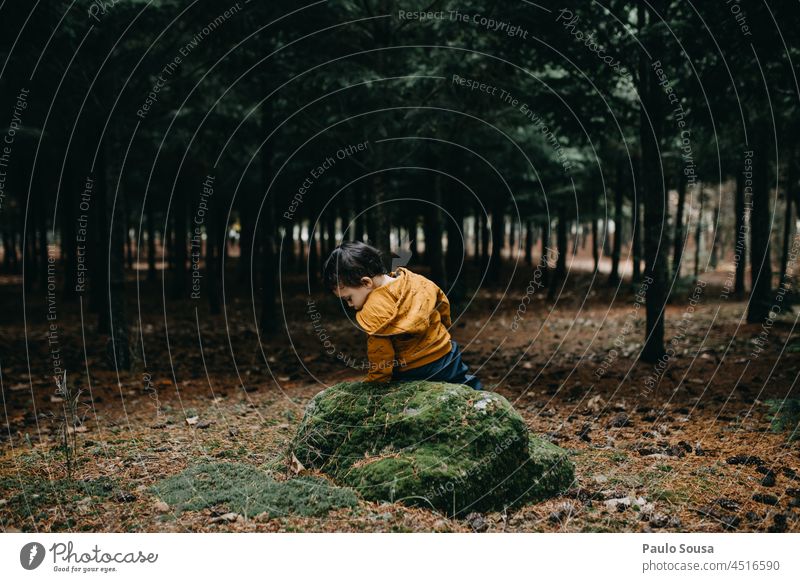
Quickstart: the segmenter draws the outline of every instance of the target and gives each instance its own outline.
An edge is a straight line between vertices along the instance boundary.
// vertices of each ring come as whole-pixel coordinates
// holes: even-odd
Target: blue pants
[[[395,368],[392,375],[392,380],[402,382],[420,380],[438,381],[466,385],[476,390],[482,390],[483,386],[476,376],[468,374],[468,366],[463,363],[460,350],[456,342],[451,340],[452,348],[450,352],[441,358],[423,366],[408,370],[399,371]]]

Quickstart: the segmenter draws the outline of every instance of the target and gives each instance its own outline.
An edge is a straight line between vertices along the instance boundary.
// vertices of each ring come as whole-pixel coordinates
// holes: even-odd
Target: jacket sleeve
[[[436,307],[440,314],[442,323],[445,327],[449,329],[452,325],[450,312],[450,306],[449,301],[446,296],[444,292],[440,289],[438,289],[437,298],[437,307]]]
[[[366,379],[367,382],[387,382],[391,380],[395,357],[394,347],[390,337],[382,336],[369,335],[367,341],[367,349],[369,364],[369,370]]]

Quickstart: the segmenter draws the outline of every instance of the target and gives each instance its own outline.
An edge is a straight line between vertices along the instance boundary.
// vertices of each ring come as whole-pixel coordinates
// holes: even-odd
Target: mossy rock
[[[574,477],[573,466],[564,450],[546,441],[530,436],[523,419],[501,395],[460,385],[431,382],[385,384],[345,383],[336,385],[318,394],[310,401],[292,446],[294,455],[306,467],[320,470],[339,482],[354,488],[366,499],[394,501],[434,508],[454,516],[476,511],[494,510],[551,497],[570,486]]]

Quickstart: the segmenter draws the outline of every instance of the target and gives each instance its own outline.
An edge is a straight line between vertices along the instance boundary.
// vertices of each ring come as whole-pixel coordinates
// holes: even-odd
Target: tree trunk
[[[718,230],[719,216],[719,207],[715,205],[713,213],[713,231],[711,237],[712,245],[710,251],[709,263],[711,268],[715,270],[718,264],[718,250],[720,245],[720,241],[718,237],[719,229]]]
[[[558,211],[557,234],[557,242],[558,252],[554,277],[557,282],[562,282],[566,275],[566,257],[568,253],[568,234],[569,226],[566,206],[563,203],[559,205]]]
[[[221,273],[222,259],[226,237],[224,205],[220,204],[216,190],[215,177],[207,175],[203,185],[204,193],[208,194],[207,205],[208,205],[206,227],[206,247],[205,260],[206,284],[209,303],[209,312],[213,315],[221,314]]]
[[[615,229],[613,243],[611,272],[608,281],[610,286],[615,286],[620,283],[619,266],[621,256],[623,211],[624,195],[623,187],[624,179],[624,173],[623,160],[617,162],[616,175],[615,202],[614,217]]]
[[[309,231],[308,239],[309,251],[308,267],[309,287],[312,291],[319,289],[319,282],[321,277],[319,256],[318,243],[318,229],[314,227],[312,222],[310,219],[308,227]]]
[[[490,259],[490,231],[488,222],[489,220],[489,214],[485,213],[481,213],[481,221],[480,225],[481,229],[481,252],[480,267],[482,272],[485,273],[488,267]]]
[[[354,197],[354,208],[355,212],[353,221],[355,223],[353,228],[355,232],[354,237],[355,241],[363,242],[365,231],[365,223],[366,215],[363,211],[365,207],[363,199],[363,190],[365,186],[365,181],[359,181],[355,186],[353,193]]]
[[[550,279],[549,256],[549,248],[551,236],[551,227],[549,219],[547,219],[542,222],[541,229],[541,251],[540,256],[541,276],[542,287],[549,287]]]
[[[107,354],[115,370],[129,370],[131,362],[128,329],[125,307],[124,263],[125,259],[124,251],[126,234],[125,229],[125,219],[122,200],[124,193],[120,187],[119,192],[114,192],[112,188],[108,189],[105,196],[106,223],[109,227],[109,249],[108,260],[109,284],[108,288],[110,336],[107,345]]]
[[[387,271],[391,268],[390,228],[390,224],[386,201],[385,185],[382,172],[378,172],[373,175],[373,195],[374,205],[370,212],[373,218],[374,230],[372,244],[381,251],[384,265]]]
[[[655,363],[664,353],[664,311],[666,300],[666,288],[667,270],[665,248],[668,241],[666,234],[667,218],[665,211],[667,202],[660,155],[660,149],[663,119],[661,90],[649,65],[650,59],[642,48],[640,55],[640,69],[639,78],[642,107],[640,113],[640,138],[642,147],[645,215],[645,258],[646,274],[649,279],[646,294],[646,335],[641,357],[644,362]],[[650,28],[664,15],[664,0],[653,0],[649,7],[653,12],[649,21]],[[655,31],[649,44],[651,54],[662,55],[660,32]],[[639,22],[642,26],[648,9],[639,4]]]
[[[62,297],[65,302],[76,299],[77,268],[76,210],[78,202],[78,182],[71,163],[69,168],[65,170],[65,179],[61,186],[62,217],[61,228],[61,244],[62,262],[64,270],[64,284]]]
[[[437,174],[434,179],[432,204],[427,205],[425,216],[425,250],[426,262],[431,266],[431,279],[441,288],[447,288],[446,267],[442,247],[442,233],[444,229],[441,210],[443,198],[441,174]]]
[[[673,278],[676,280],[680,278],[680,274],[682,257],[686,242],[684,234],[684,214],[687,186],[687,181],[686,176],[682,170],[680,173],[678,187],[678,200],[675,218],[673,248]]]
[[[789,162],[788,166],[787,179],[785,190],[785,209],[783,239],[781,259],[780,280],[781,284],[786,282],[789,255],[791,246],[790,241],[792,237],[792,227],[794,220],[794,215],[792,209],[792,203],[795,193],[795,178],[796,170],[795,165],[797,161],[794,154],[795,150],[795,146],[793,145],[788,158]]]
[[[598,219],[597,214],[598,206],[596,193],[592,193],[591,203],[592,205],[592,214],[591,237],[592,252],[594,268],[594,272],[597,273],[599,268],[599,252],[598,229]]]
[[[491,284],[499,284],[501,276],[503,261],[502,253],[505,241],[505,205],[503,200],[497,195],[493,200],[491,216],[492,240],[492,247],[488,270],[488,282]]]
[[[463,268],[466,262],[466,253],[464,235],[464,207],[457,192],[448,191],[446,198],[448,210],[452,218],[447,221],[447,228],[446,279],[449,289],[445,289],[451,304],[452,319],[455,319],[462,309],[466,293],[464,281]]]
[[[703,229],[704,207],[704,196],[702,186],[697,187],[699,203],[699,209],[695,234],[694,280],[697,281],[699,274],[699,269],[702,243],[703,241]]]
[[[93,308],[98,315],[98,322],[97,327],[98,333],[107,334],[111,331],[109,320],[109,259],[108,254],[110,247],[109,233],[110,229],[108,222],[107,203],[110,198],[106,150],[107,146],[101,145],[95,170],[97,177],[97,192],[93,201],[95,212],[95,224],[93,228],[95,235],[95,243],[92,256],[93,262],[90,272],[92,278],[90,288]]]
[[[270,334],[277,332],[279,328],[277,302],[277,286],[278,270],[275,237],[276,222],[275,217],[275,204],[274,195],[270,194],[265,201],[263,210],[264,222],[263,228],[262,279],[262,309],[260,321],[261,333]],[[264,160],[263,164],[268,166],[270,161]]]
[[[174,257],[171,299],[184,299],[187,289],[187,260],[188,256],[187,243],[188,203],[190,186],[194,183],[189,179],[189,170],[186,166],[180,171],[184,174],[179,177],[175,190],[174,204],[172,210],[174,225],[174,239],[172,256]]]
[[[480,207],[476,206],[475,215],[473,225],[473,233],[474,251],[473,260],[476,265],[480,266],[481,262],[481,239],[482,235],[481,218]]]
[[[532,267],[533,261],[533,247],[534,243],[533,226],[532,220],[528,219],[525,224],[525,264]]]
[[[770,243],[769,188],[769,171],[768,160],[769,150],[766,138],[763,134],[763,129],[759,129],[753,154],[753,183],[751,225],[751,293],[747,316],[748,323],[759,323],[765,320],[769,312],[771,302],[770,298],[772,273]]]
[[[253,269],[258,257],[253,256],[257,251],[257,245],[255,245],[255,223],[258,205],[254,193],[251,188],[246,187],[242,193],[239,208],[241,230],[239,242],[240,255],[238,260],[236,277],[239,284],[249,289],[253,289]]]
[[[637,284],[641,281],[641,272],[642,238],[641,234],[642,228],[641,206],[642,192],[641,186],[639,181],[637,181],[637,187],[638,193],[634,195],[632,210],[632,279],[632,283]]]
[[[743,299],[745,292],[745,274],[747,258],[747,226],[745,223],[745,206],[744,177],[740,171],[736,178],[735,207],[735,227],[736,231],[734,251],[735,271],[735,282],[734,293],[737,299]]]
[[[156,281],[156,250],[155,237],[156,233],[155,224],[154,210],[151,202],[151,207],[146,213],[146,223],[148,241],[147,242],[147,265],[148,263],[147,279],[150,283]]]

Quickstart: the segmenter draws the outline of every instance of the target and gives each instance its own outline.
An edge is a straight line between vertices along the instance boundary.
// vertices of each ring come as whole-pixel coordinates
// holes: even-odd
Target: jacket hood
[[[437,307],[438,287],[431,281],[404,268],[398,268],[396,272],[390,274],[398,280],[378,288],[370,294],[363,308],[355,314],[358,324],[369,334],[388,335],[423,332],[428,328],[431,314]]]

